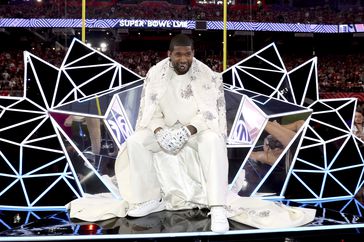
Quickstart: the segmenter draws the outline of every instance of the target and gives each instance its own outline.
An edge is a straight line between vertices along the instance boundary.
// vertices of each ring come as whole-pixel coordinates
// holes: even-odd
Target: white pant
[[[130,203],[138,203],[147,201],[153,199],[159,199],[161,196],[161,189],[153,162],[153,155],[162,150],[156,140],[153,132],[147,129],[136,132],[128,138],[126,142],[127,146],[128,159],[120,159],[122,169],[122,174],[119,174],[123,181],[119,183],[119,186],[122,197]],[[207,193],[207,201],[209,206],[218,205],[225,205],[226,201],[228,182],[228,164],[226,148],[223,139],[211,130],[206,130],[192,136],[186,145],[191,146],[197,153],[205,182]]]

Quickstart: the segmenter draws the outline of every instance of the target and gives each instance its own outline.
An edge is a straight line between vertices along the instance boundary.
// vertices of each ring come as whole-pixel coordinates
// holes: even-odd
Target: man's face
[[[173,50],[174,51],[168,51],[168,54],[170,58],[173,67],[175,71],[178,75],[182,75],[188,72],[192,64],[193,59],[194,55],[194,50],[192,50],[191,46],[175,46]]]

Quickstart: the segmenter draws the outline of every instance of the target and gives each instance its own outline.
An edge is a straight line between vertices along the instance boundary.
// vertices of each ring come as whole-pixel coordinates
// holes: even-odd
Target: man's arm
[[[157,105],[156,109],[150,122],[148,126],[149,129],[156,133],[165,126],[164,120],[164,116],[161,110],[160,109],[159,105]]]

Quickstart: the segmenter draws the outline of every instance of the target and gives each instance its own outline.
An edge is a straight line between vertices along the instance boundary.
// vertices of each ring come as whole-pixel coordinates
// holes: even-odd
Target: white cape
[[[162,194],[167,206],[167,210],[175,210],[207,207],[206,192],[203,176],[196,157],[196,153],[183,148],[178,156],[169,155],[162,152],[155,154],[155,166],[161,186]],[[281,203],[264,200],[260,198],[248,197],[241,197],[230,191],[227,198],[227,206],[228,218],[237,222],[257,228],[284,228],[302,226],[309,223],[314,220],[316,211],[315,209],[295,207],[287,206]],[[92,222],[104,220],[117,217],[126,217],[129,204],[124,200],[114,198],[111,194],[103,194],[89,195],[72,201],[66,205],[70,212],[70,217]],[[126,149],[120,156],[127,155]],[[116,164],[116,174],[118,167]]]

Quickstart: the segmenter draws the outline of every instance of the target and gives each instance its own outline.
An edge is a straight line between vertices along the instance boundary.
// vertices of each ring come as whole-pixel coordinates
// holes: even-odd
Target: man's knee
[[[136,147],[134,146],[138,147],[142,146],[148,150],[153,151],[151,152],[156,152],[160,151],[160,148],[158,144],[152,131],[147,129],[143,129],[145,130],[139,130],[135,132],[130,136],[128,137],[126,141],[127,147],[132,147],[130,146]]]
[[[137,133],[134,133],[130,135],[126,140],[126,144],[137,143],[141,143],[139,139],[138,141],[138,135],[135,134]]]
[[[199,133],[198,142],[213,144],[218,143],[218,144],[222,144],[223,142],[223,140],[221,136],[215,132],[214,132],[211,130],[205,130],[207,131],[203,131],[200,135]]]
[[[143,145],[146,140],[147,140],[149,135],[150,135],[148,131],[146,130],[139,130],[141,131],[136,131],[127,138],[126,143],[129,144],[139,144]]]

